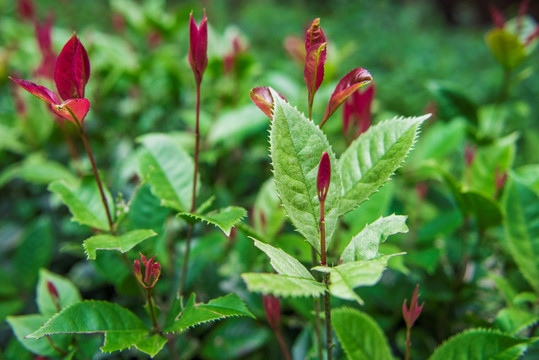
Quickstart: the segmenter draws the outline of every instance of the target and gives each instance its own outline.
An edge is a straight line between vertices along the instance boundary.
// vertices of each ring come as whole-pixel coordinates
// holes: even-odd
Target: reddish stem
[[[291,356],[288,349],[286,345],[279,329],[277,328],[273,330],[276,336],[282,351],[284,355],[286,360],[292,360]]]

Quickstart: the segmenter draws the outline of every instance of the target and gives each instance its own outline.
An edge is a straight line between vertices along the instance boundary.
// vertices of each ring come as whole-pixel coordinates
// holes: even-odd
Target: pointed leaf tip
[[[360,68],[355,68],[347,74],[340,80],[331,96],[322,121],[319,127],[322,127],[327,120],[339,107],[349,96],[361,87],[366,85],[372,81],[372,76],[366,69]]]
[[[19,79],[14,78],[9,75],[9,79],[16,83],[30,93],[44,101],[48,102],[52,105],[59,104],[60,100],[56,94],[47,88],[43,86],[38,85],[30,81]]]
[[[272,95],[270,89],[267,87],[255,87],[250,92],[250,98],[261,111],[263,111],[272,121],[273,117],[273,113],[274,103]],[[277,93],[283,100],[287,101],[284,96],[277,92]]]
[[[60,53],[56,62],[54,78],[60,96],[64,101],[71,99],[84,98],[85,92],[85,87],[89,79],[90,73],[90,65],[88,56],[85,48],[74,33],[69,41],[65,44]]]

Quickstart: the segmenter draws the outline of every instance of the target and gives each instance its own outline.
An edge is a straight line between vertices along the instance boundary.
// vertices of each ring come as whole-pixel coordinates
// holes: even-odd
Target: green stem
[[[317,345],[318,355],[318,359],[321,360],[323,359],[323,349],[321,329],[320,320],[320,305],[318,297],[314,297],[313,299],[314,313],[315,311],[314,322],[314,328]],[[313,267],[317,266],[317,255],[316,251],[314,247],[312,247],[312,265]]]
[[[186,241],[186,247],[183,261],[181,274],[180,283],[177,294],[178,298],[181,298],[184,291],[188,267],[188,262],[190,250],[190,245],[193,229],[193,224],[188,224],[187,234]],[[182,301],[182,305],[183,307],[183,303]]]
[[[512,78],[512,71],[508,69],[504,69],[503,77],[502,82],[500,85],[500,88],[498,98],[498,103],[504,103],[507,99],[509,95],[511,76]]]
[[[152,322],[152,329],[154,333],[158,333],[159,329],[154,311],[153,300],[151,296],[151,288],[147,288],[146,291],[148,307],[149,307],[150,315]]]
[[[405,360],[409,360],[410,358],[410,352],[411,346],[410,333],[410,329],[411,328],[407,327],[406,334],[406,345]]]

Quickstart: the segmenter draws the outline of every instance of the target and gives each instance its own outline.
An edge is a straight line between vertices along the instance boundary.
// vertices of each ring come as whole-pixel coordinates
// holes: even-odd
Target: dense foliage
[[[182,4],[161,0],[145,1],[111,0],[107,2],[0,0],[0,249],[2,284],[0,288],[0,359],[94,359],[98,358],[215,359],[416,359],[533,359],[539,356],[539,120],[538,24],[527,12],[528,0],[503,10],[491,7],[492,24],[447,28],[427,2],[312,2],[246,1]],[[463,9],[464,20],[473,17]]]

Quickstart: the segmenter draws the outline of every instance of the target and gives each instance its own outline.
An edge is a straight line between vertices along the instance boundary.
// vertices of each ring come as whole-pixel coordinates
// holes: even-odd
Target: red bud
[[[271,328],[275,330],[278,328],[280,321],[280,302],[279,298],[275,297],[272,295],[263,295],[263,302],[266,318]]]
[[[190,37],[189,58],[189,62],[194,74],[196,82],[200,85],[204,73],[208,63],[207,52],[208,35],[207,30],[207,21],[206,14],[205,12],[199,28],[193,18],[192,12],[190,15]]]
[[[321,160],[319,166],[317,180],[317,187],[318,197],[320,202],[324,202],[326,198],[328,191],[330,183],[331,173],[331,165],[328,153],[324,152],[322,155]]]
[[[134,272],[135,276],[140,284],[144,287],[148,289],[153,288],[160,276],[161,272],[161,266],[158,262],[154,262],[155,258],[155,255],[147,261],[146,257],[142,254],[140,254],[142,264],[145,268],[144,279],[142,276],[140,261],[138,259],[134,260]]]
[[[491,15],[492,20],[496,28],[504,29],[505,25],[505,18],[503,14],[499,9],[492,5],[489,8]]]
[[[424,303],[418,306],[418,297],[419,299],[418,289],[419,285],[416,285],[410,304],[410,308],[408,310],[406,303],[406,299],[404,300],[402,308],[403,317],[406,323],[407,328],[411,328],[419,316],[422,310]]]
[[[327,53],[326,46],[326,39],[324,34],[319,25],[321,20],[317,17],[312,23],[306,33],[305,45],[306,55],[305,60],[304,77],[308,92],[308,99],[310,106],[312,103],[316,92],[319,88],[324,78],[324,67]]]
[[[84,98],[85,88],[90,76],[90,66],[88,56],[84,47],[74,33],[69,41],[65,44],[58,57],[55,70],[54,78],[60,97],[64,100],[80,98]]]
[[[255,87],[250,92],[250,98],[260,110],[262,110],[272,121],[273,117],[273,113],[274,103],[273,98],[270,91],[268,87]],[[281,98],[286,101],[285,97],[278,93]]]

